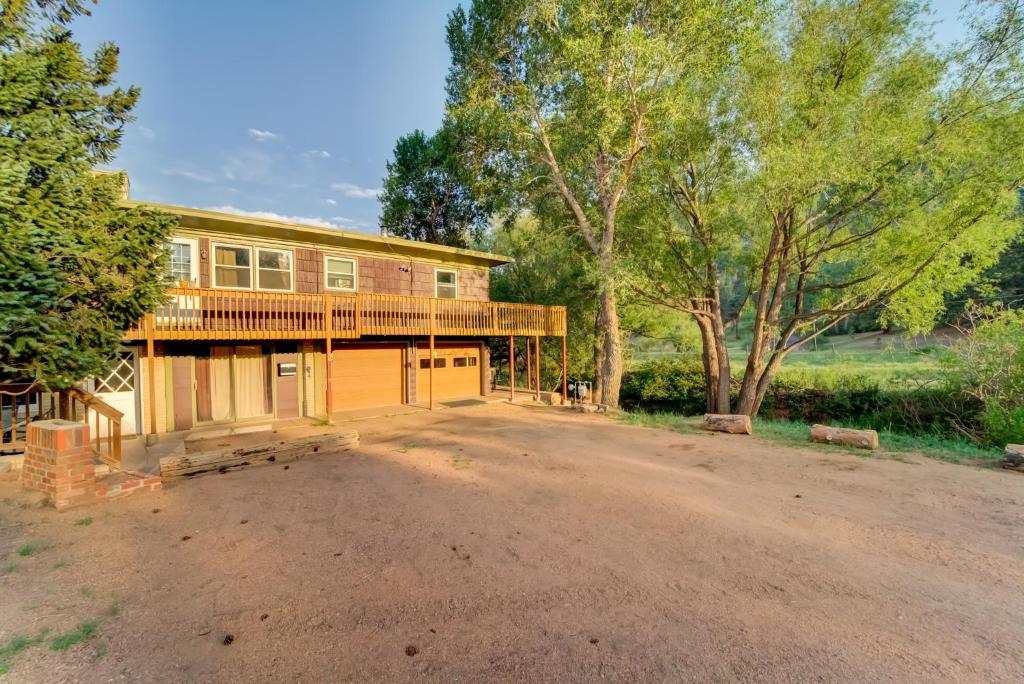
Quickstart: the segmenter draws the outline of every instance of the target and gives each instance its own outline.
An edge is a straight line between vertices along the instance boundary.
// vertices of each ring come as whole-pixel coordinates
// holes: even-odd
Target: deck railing
[[[397,335],[564,336],[566,327],[565,307],[368,293],[348,294],[313,294],[254,292],[204,288],[182,287],[169,290],[170,300],[151,317],[125,334],[130,339],[179,340],[354,338],[367,336]]]
[[[114,467],[121,467],[121,422],[123,414],[96,396],[84,390],[76,388],[51,392],[36,385],[24,384],[20,385],[0,384],[0,451],[20,452],[24,450],[28,424],[33,421],[58,418],[89,424],[91,433],[91,443],[94,451],[101,460]]]

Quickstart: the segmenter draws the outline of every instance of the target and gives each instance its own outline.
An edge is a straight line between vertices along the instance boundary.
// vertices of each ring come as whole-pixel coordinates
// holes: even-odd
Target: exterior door
[[[440,400],[475,397],[481,395],[481,386],[480,345],[461,343],[436,343],[433,363],[434,367],[434,401]],[[429,344],[420,343],[418,348],[417,377],[417,398],[420,403],[430,400],[430,353]]]
[[[333,410],[337,411],[403,404],[403,354],[405,346],[401,344],[366,343],[347,345],[334,351],[331,372]]]
[[[91,390],[105,402],[124,414],[121,423],[121,435],[131,435],[138,434],[138,399],[136,391],[138,386],[138,372],[137,353],[133,350],[124,350],[119,353],[117,361],[111,371],[105,377],[94,379]],[[106,435],[106,421],[100,420],[101,437]]]
[[[195,393],[196,419],[198,423],[221,422],[228,422],[234,419],[233,401],[231,387],[231,347],[211,347],[209,355],[195,358]]]

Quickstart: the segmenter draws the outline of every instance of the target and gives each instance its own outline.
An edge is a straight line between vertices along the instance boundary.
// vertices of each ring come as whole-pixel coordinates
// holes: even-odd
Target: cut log
[[[1005,454],[1004,467],[1013,468],[1024,469],[1024,445],[1008,444],[1005,449]]]
[[[189,454],[173,454],[160,459],[160,474],[162,478],[170,478],[192,476],[207,472],[224,471],[228,469],[264,462],[278,462],[289,461],[311,453],[324,453],[350,449],[358,445],[359,438],[357,430],[322,434],[313,436],[227,450],[202,452]]]
[[[723,432],[735,434],[752,434],[752,425],[750,417],[746,415],[716,414],[705,414],[703,422],[703,428],[710,431]]]
[[[810,441],[818,443],[833,444],[873,450],[879,447],[878,433],[874,430],[861,430],[842,428],[837,428],[816,424],[810,428]]]

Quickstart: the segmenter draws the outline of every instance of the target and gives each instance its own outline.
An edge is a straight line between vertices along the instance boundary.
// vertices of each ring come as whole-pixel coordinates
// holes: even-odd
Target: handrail
[[[180,287],[169,290],[169,301],[158,309],[152,319],[152,340],[267,339],[355,338],[370,335],[427,335],[431,334],[496,336],[517,335],[564,336],[566,329],[565,306],[554,306],[374,293],[332,294],[284,293],[192,287]],[[147,339],[149,331],[139,324],[125,334],[127,339]]]
[[[26,445],[27,427],[31,421],[58,418],[75,422],[83,422],[91,427],[93,448],[99,458],[110,465],[119,467],[121,463],[121,424],[124,414],[97,396],[77,387],[54,391],[50,391],[38,385],[27,384],[0,384],[0,412],[3,421],[0,433],[0,450],[23,451]]]

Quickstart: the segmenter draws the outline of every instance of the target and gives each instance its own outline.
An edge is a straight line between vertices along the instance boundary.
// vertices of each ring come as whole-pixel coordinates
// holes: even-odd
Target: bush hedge
[[[1024,426],[1024,411],[1011,411],[1011,415],[994,415],[981,401],[952,387],[936,385],[907,389],[881,388],[876,380],[857,374],[840,375],[833,372],[817,383],[813,372],[784,375],[776,379],[765,398],[760,415],[764,417],[807,422],[829,423],[909,434],[961,438],[970,435],[982,443],[1005,444]],[[644,362],[635,366],[624,376],[621,397],[623,407],[630,410],[698,415],[705,411],[703,368],[699,361],[674,359]]]

